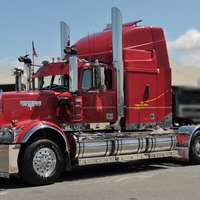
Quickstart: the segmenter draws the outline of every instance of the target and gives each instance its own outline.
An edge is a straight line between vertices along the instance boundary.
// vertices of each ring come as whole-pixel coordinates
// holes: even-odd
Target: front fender
[[[33,121],[27,125],[27,123],[23,126],[24,125],[19,126],[15,131],[17,133],[15,137],[16,137],[15,140],[16,143],[26,143],[32,135],[38,131],[43,129],[47,129],[52,130],[59,134],[63,139],[65,143],[66,149],[67,152],[69,149],[68,140],[66,136],[62,130],[61,131],[60,127],[50,122],[44,121],[46,122],[37,121]]]

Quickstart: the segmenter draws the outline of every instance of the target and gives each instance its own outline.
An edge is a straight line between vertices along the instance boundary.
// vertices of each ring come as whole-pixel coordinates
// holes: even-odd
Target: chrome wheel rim
[[[196,138],[194,146],[195,148],[195,153],[199,158],[200,156],[200,137]]]
[[[33,167],[36,173],[42,177],[47,177],[55,170],[56,166],[56,156],[54,152],[49,148],[40,148],[36,153],[33,158]]]

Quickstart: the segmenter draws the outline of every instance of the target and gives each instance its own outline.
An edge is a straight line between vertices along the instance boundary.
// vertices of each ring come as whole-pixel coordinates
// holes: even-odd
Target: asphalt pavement
[[[27,184],[17,177],[13,177],[10,179],[4,179],[0,178],[0,200],[33,200],[37,199],[44,200],[110,200],[180,200],[200,200],[199,194],[200,176],[199,174],[200,166],[196,165],[189,165],[188,163],[162,160],[150,161],[143,160],[138,162],[108,164],[77,167],[70,172],[63,172],[60,177],[54,184],[34,187]]]

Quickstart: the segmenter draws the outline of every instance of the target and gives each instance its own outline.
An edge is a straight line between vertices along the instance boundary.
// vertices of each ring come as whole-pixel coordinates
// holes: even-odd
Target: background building
[[[195,87],[199,87],[200,89],[200,68],[190,66],[186,66],[182,65],[171,59],[170,60],[170,64],[172,71],[172,85],[175,86],[182,86]]]

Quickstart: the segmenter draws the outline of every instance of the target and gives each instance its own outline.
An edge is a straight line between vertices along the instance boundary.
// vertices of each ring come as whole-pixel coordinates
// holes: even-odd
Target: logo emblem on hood
[[[20,105],[22,106],[26,106],[30,108],[31,111],[32,109],[32,107],[37,106],[41,106],[41,101],[20,101]]]

